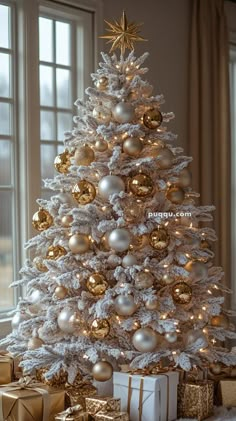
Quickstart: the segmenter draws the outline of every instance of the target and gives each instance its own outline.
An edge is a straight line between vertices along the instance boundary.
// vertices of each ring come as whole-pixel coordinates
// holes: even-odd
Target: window
[[[23,242],[35,234],[31,224],[32,215],[37,209],[36,199],[40,197],[48,198],[52,194],[43,187],[41,179],[54,176],[54,157],[63,150],[63,133],[73,128],[72,116],[76,114],[75,99],[84,97],[84,90],[90,83],[90,74],[94,68],[95,45],[93,40],[95,27],[99,14],[99,4],[93,0],[83,0],[83,6],[79,8],[79,1],[73,0],[69,2],[46,0],[0,0],[0,219],[0,318],[4,318],[9,310],[14,307],[21,292],[7,288],[12,281],[19,279],[18,272],[26,257],[23,247]]]
[[[236,114],[236,43],[232,43],[230,49],[230,81],[231,119],[231,141],[232,139],[231,147],[232,151],[231,156],[232,156],[231,169],[231,192],[232,190],[231,199],[232,203],[231,203],[232,215],[231,219],[232,227],[232,256],[234,256],[236,251],[236,215],[235,211],[236,207],[236,122],[235,118]],[[236,308],[236,286],[235,281],[232,285],[233,291],[232,301],[233,307]],[[232,279],[235,279],[236,269],[236,262],[234,258],[232,258]]]

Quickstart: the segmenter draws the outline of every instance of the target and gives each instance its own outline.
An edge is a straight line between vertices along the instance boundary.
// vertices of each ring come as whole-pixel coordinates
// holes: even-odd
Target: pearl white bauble
[[[131,242],[131,236],[128,230],[124,228],[119,228],[112,231],[111,232],[108,239],[109,245],[112,249],[118,252],[122,252],[128,250],[129,247]]]
[[[63,204],[74,205],[75,203],[75,202],[72,195],[70,193],[66,192],[62,192],[60,193],[55,197]]]
[[[135,116],[135,113],[134,108],[132,104],[127,102],[120,102],[114,107],[113,111],[113,115],[116,121],[120,123],[127,123],[133,120]]]
[[[35,337],[30,339],[29,340],[27,346],[28,350],[32,350],[36,349],[40,347],[44,344],[43,340],[39,339],[41,338]]]
[[[126,257],[125,255],[122,261],[122,266],[126,268],[132,266],[137,265],[138,263],[136,256],[135,256],[131,254],[127,254]]]
[[[98,186],[98,191],[100,195],[103,199],[108,200],[110,195],[115,194],[115,193],[119,194],[120,192],[125,190],[125,185],[123,181],[120,177],[113,175],[109,175],[104,177],[99,181]]]
[[[90,245],[89,238],[84,234],[75,234],[70,237],[69,242],[68,244],[71,251],[76,254],[76,253],[80,254],[84,253],[89,250],[89,243]]]
[[[29,301],[33,304],[37,303],[41,300],[42,296],[42,292],[39,290],[35,289],[31,294],[29,298]]]
[[[111,118],[111,112],[107,107],[99,106],[95,106],[97,107],[93,109],[93,117],[96,119],[98,123],[105,124],[109,122]]]
[[[70,323],[70,319],[74,314],[74,310],[65,308],[60,313],[57,320],[59,328],[65,333],[73,333],[75,329],[73,325]]]
[[[141,140],[138,138],[132,138],[132,137],[126,139],[123,144],[123,150],[127,155],[136,157],[137,156],[140,154],[143,148],[143,144]]]
[[[115,309],[117,314],[121,316],[130,316],[136,312],[137,307],[134,301],[134,297],[131,295],[120,295],[116,297],[115,302]]]
[[[198,348],[206,348],[208,345],[208,341],[206,336],[201,330],[197,330],[191,329],[193,330],[188,331],[185,336],[184,341],[186,347],[191,346],[198,340],[201,340],[200,347]]]
[[[30,319],[30,316],[27,314],[23,312],[17,312],[13,317],[11,322],[12,328],[12,330],[17,329],[21,323],[25,321]]]
[[[158,303],[159,305],[157,298],[153,299],[155,300],[148,300],[145,302],[145,306],[147,310],[156,310],[158,307]]]
[[[165,338],[169,343],[173,343],[176,342],[176,341],[178,337],[176,332],[166,332],[164,336],[165,336]]]
[[[108,145],[107,141],[106,141],[103,139],[98,139],[95,143],[94,147],[97,151],[102,152],[106,151],[108,149]]]
[[[100,382],[104,382],[108,380],[112,377],[113,373],[113,368],[111,364],[109,362],[105,361],[99,361],[93,366],[92,373],[94,379]]]
[[[144,353],[147,352],[153,352],[156,348],[158,344],[158,337],[156,333],[150,328],[146,327],[147,328],[141,328],[136,331],[133,336],[132,343],[133,341],[133,346],[139,351]]]

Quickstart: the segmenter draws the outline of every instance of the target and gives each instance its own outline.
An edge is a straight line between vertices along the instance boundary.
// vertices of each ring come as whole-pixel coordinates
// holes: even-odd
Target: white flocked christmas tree
[[[112,42],[111,55],[102,53],[103,61],[96,73],[92,74],[94,86],[86,89],[87,100],[76,100],[78,112],[74,119],[74,129],[65,134],[65,151],[54,160],[57,174],[52,180],[45,180],[45,186],[52,190],[51,200],[38,199],[39,210],[33,217],[33,225],[39,231],[25,246],[31,250],[32,258],[27,260],[20,272],[21,279],[12,283],[13,287],[25,286],[25,297],[20,299],[12,323],[13,331],[1,343],[14,354],[22,357],[22,367],[26,373],[34,374],[38,368],[46,368],[48,379],[61,371],[67,372],[71,383],[78,374],[84,378],[92,377],[101,381],[109,380],[113,371],[123,365],[133,368],[149,368],[157,365],[164,359],[171,365],[189,370],[194,366],[210,364],[236,365],[236,355],[222,347],[226,338],[236,338],[234,327],[230,322],[231,311],[223,309],[223,293],[228,291],[221,283],[224,274],[222,268],[213,266],[212,242],[216,240],[215,232],[208,224],[212,219],[213,206],[195,206],[197,195],[192,189],[189,165],[193,159],[184,155],[182,148],[175,146],[176,136],[167,129],[168,122],[174,118],[173,113],[162,113],[163,95],[152,95],[153,88],[144,77],[148,69],[141,66],[147,57],[147,52],[136,60],[133,48],[133,41],[141,41],[138,25],[128,24],[124,13],[119,22],[110,23],[106,37]],[[116,48],[122,49],[119,57],[112,51]]]

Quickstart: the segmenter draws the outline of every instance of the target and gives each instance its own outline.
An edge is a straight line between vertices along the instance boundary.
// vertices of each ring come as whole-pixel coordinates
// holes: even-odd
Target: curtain
[[[189,145],[189,152],[193,159],[191,166],[194,190],[200,193],[200,205],[214,204],[217,208],[213,214],[214,220],[213,224],[219,240],[214,246],[215,258],[215,264],[223,266],[225,274],[224,281],[225,285],[230,286],[231,246],[230,222],[230,119],[229,80],[229,59],[228,55],[229,47],[227,36],[227,25],[224,10],[224,0],[193,0],[191,35],[190,68]]]

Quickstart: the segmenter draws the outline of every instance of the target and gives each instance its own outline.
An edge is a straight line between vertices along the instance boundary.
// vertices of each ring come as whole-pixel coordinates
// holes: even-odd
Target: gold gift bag
[[[4,351],[0,350],[0,385],[5,384],[12,382],[13,378],[13,357],[6,351]]]
[[[221,404],[226,407],[235,407],[236,405],[236,379],[230,378],[226,378],[228,379],[223,379],[219,381],[217,395],[219,399],[220,404]]]
[[[120,411],[120,407],[121,403],[119,398],[109,397],[93,396],[95,397],[87,397],[86,400],[86,410],[89,414],[93,416],[96,414],[100,411],[109,411],[107,412],[116,411]]]
[[[64,400],[65,392],[62,390],[49,388],[49,387],[39,383],[34,382],[30,377],[21,379],[17,382],[6,385],[0,387],[0,421],[11,421],[15,420],[20,421],[54,421],[55,415],[56,414],[64,409]]]
[[[114,411],[110,412],[106,411],[101,411],[95,415],[94,420],[97,421],[129,421],[129,416],[127,412]]]
[[[202,380],[204,381],[188,382],[188,381],[178,384],[178,417],[189,418],[195,418],[199,421],[203,420],[207,418],[213,414],[214,385],[213,381]]]
[[[76,405],[76,406],[69,408],[62,412],[56,415],[55,420],[56,421],[88,421],[88,415],[83,409],[81,405]]]

